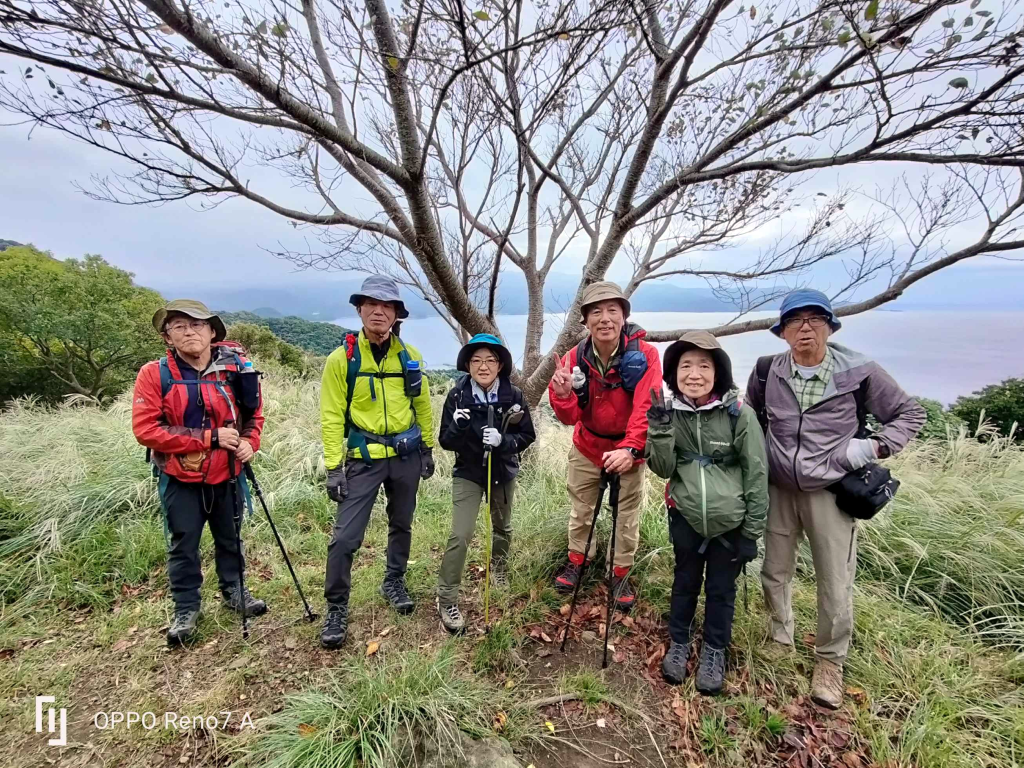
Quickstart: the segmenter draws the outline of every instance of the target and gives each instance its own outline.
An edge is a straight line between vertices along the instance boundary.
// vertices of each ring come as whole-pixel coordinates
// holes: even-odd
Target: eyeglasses
[[[188,329],[199,332],[208,327],[209,323],[205,320],[192,320],[188,322],[176,322],[165,327],[168,332],[178,334],[183,333]]]
[[[497,366],[499,362],[496,358],[478,359],[480,358],[470,358],[470,365],[477,367],[484,367],[482,366],[492,367]]]
[[[795,317],[786,319],[783,324],[786,329],[800,329],[805,322],[813,329],[818,329],[824,326],[828,321],[827,317],[820,315],[814,315],[809,317]]]

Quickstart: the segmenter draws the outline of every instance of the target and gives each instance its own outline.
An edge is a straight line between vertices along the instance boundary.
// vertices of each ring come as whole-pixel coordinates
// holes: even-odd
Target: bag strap
[[[853,394],[855,399],[858,425],[857,438],[862,439],[868,438],[872,433],[868,426],[868,413],[866,403],[868,383],[867,376],[860,384]]]
[[[757,416],[763,432],[767,435],[769,427],[766,400],[767,383],[771,368],[775,361],[778,355],[759,356],[755,366],[755,371],[756,377],[760,386],[760,406],[757,412]]]
[[[400,346],[399,359],[401,365],[402,373],[396,373],[365,371],[361,371],[361,353],[357,334],[348,334],[345,339],[347,361],[345,422],[344,437],[348,437],[351,421],[350,411],[355,387],[359,377],[368,378],[371,391],[371,399],[376,401],[376,393],[373,379],[405,378],[411,356],[398,334],[392,334],[399,342]],[[410,409],[414,409],[411,398],[409,401]]]

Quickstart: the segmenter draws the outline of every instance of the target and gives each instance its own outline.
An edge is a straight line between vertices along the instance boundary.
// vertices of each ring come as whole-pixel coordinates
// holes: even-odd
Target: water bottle
[[[407,396],[412,398],[420,396],[422,384],[422,371],[420,367],[420,361],[413,360],[409,360],[406,365],[405,378],[405,391]]]
[[[573,390],[577,392],[577,395],[586,385],[586,376],[578,365],[573,368],[571,382]]]
[[[249,373],[253,372],[253,362],[250,360],[245,360],[243,367],[245,373]]]

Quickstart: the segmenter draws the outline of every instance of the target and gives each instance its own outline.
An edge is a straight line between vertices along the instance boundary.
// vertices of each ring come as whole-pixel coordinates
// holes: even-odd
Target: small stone
[[[297,648],[297,641],[294,637],[290,637],[285,640],[284,644],[286,649],[293,650]]]
[[[592,642],[597,640],[597,635],[595,632],[587,630],[582,633],[582,639],[587,642]]]

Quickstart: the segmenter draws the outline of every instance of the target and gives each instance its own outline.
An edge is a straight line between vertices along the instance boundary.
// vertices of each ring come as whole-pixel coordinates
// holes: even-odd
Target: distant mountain
[[[0,251],[6,250],[7,248],[11,248],[21,246],[22,244],[15,241],[10,240],[0,239]]]
[[[266,317],[296,316],[309,320],[330,322],[351,317],[355,323],[355,310],[349,303],[349,297],[358,291],[363,281],[359,278],[336,278],[326,274],[313,281],[308,274],[296,274],[293,279],[272,284],[255,284],[223,286],[192,285],[187,287],[162,285],[153,286],[164,295],[190,295],[211,306],[216,306],[232,312],[247,311]],[[644,284],[632,298],[633,311],[652,312],[706,312],[735,310],[734,306],[718,298],[708,289],[682,287],[677,284],[663,281]],[[500,314],[523,315],[529,310],[523,275],[516,270],[503,274],[499,285],[498,310]],[[545,288],[545,309],[549,312],[563,312],[570,304],[578,286],[579,276],[561,273],[550,273]],[[402,295],[412,317],[430,317],[435,313],[431,305],[403,290]]]

